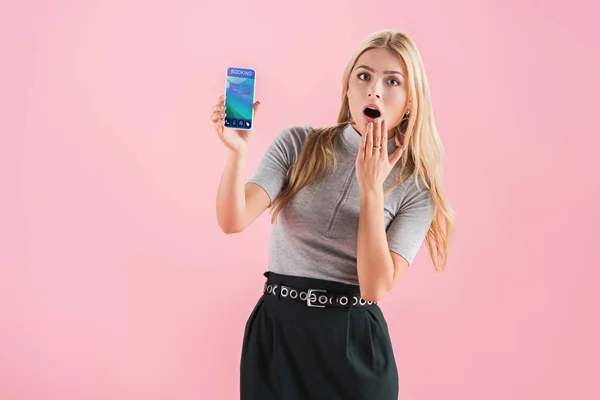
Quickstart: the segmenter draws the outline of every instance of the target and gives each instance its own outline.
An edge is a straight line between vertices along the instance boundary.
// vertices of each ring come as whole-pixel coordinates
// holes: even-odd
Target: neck
[[[357,133],[361,136],[365,133],[361,133],[356,125],[356,123],[352,122],[351,125]],[[387,135],[386,135],[388,140],[393,138],[394,136],[394,131],[392,130],[388,130]]]

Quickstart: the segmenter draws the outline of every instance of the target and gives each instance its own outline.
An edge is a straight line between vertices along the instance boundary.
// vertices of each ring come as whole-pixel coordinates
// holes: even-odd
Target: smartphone
[[[255,93],[256,72],[252,69],[245,68],[229,67],[227,70],[225,96],[225,111],[224,126],[228,128],[244,130],[251,130],[253,127],[253,122],[254,112],[253,108]]]

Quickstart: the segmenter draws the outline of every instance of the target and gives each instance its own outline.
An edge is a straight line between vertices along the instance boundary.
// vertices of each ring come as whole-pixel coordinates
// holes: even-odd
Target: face
[[[377,117],[384,118],[390,131],[397,126],[410,106],[405,80],[407,73],[399,56],[388,49],[370,49],[363,53],[357,61],[350,75],[347,94],[351,114],[355,129],[361,133],[366,131],[368,122],[373,121]]]

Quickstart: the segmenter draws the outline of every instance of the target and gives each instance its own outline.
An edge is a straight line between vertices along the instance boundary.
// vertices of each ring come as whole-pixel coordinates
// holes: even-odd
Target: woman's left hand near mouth
[[[377,192],[382,190],[384,181],[400,158],[405,146],[399,146],[389,157],[387,144],[388,140],[387,135],[388,130],[386,121],[379,118],[373,123],[368,123],[366,132],[362,136],[356,160],[356,173],[357,179],[361,193]]]

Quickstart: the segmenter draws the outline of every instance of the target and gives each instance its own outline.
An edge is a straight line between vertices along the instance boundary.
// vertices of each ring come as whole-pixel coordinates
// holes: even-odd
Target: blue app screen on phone
[[[229,67],[227,71],[225,99],[225,127],[239,129],[251,129],[253,124],[253,109],[255,86],[255,71],[251,69]]]

